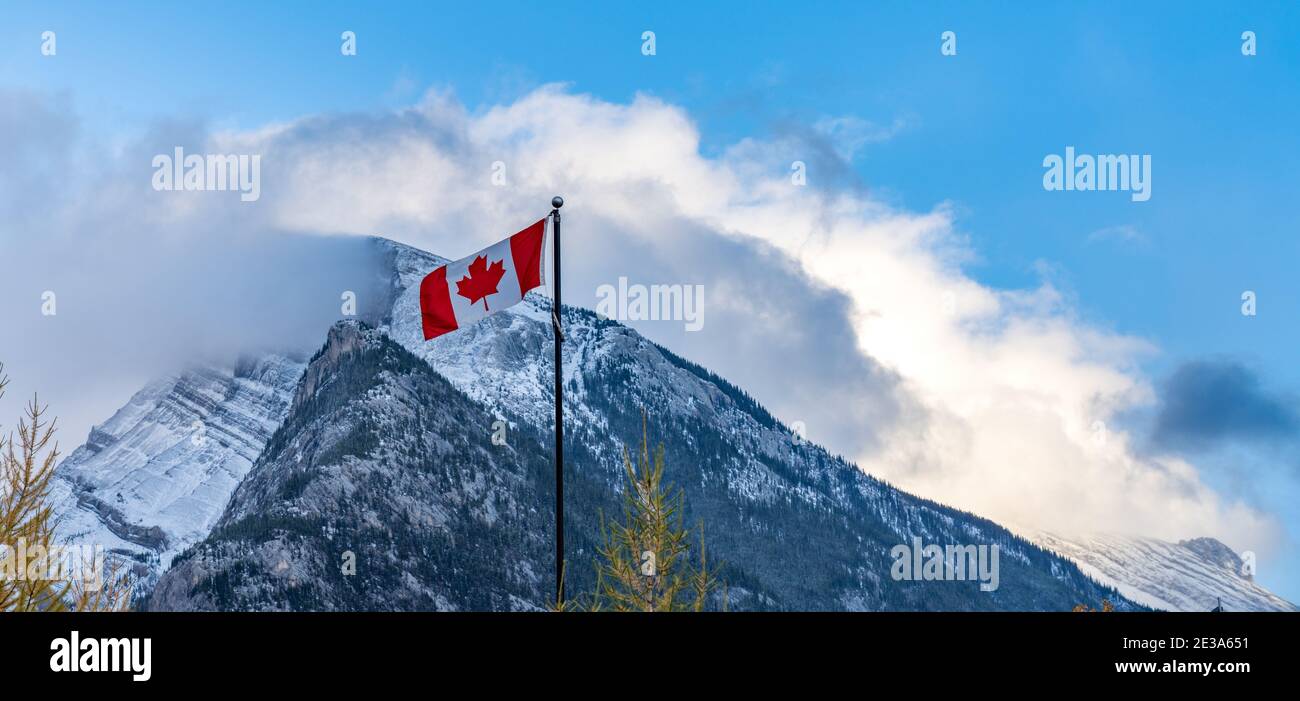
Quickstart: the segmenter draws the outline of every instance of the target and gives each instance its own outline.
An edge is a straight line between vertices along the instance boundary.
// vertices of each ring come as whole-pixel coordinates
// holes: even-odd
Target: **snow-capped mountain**
[[[325,347],[311,362],[293,400],[291,410],[208,537],[176,558],[153,592],[149,608],[165,610],[537,610],[544,602],[551,516],[538,507],[553,500],[545,449],[532,431],[515,430],[504,443],[491,440],[494,416],[388,337],[353,320],[331,328]]]
[[[326,363],[347,334],[337,328],[307,368],[282,358],[262,358],[254,367],[279,367],[275,373],[199,373],[195,379],[158,382],[143,391],[58,469],[68,494],[90,493],[72,522],[84,537],[125,549],[157,574],[187,545],[152,597],[154,608],[522,608],[544,605],[554,565],[536,538],[548,539],[552,505],[547,444],[552,428],[550,303],[539,295],[466,329],[424,342],[419,317],[418,282],[444,259],[393,242],[375,239],[392,279],[381,310],[353,339],[365,351],[358,362]],[[903,493],[795,435],[740,389],[613,322],[585,310],[565,308],[566,493],[571,592],[589,588],[600,512],[617,513],[623,443],[640,437],[642,409],[649,414],[652,440],[665,443],[669,481],[685,490],[689,522],[704,522],[711,556],[723,562],[733,609],[1062,609],[1110,598],[1126,609],[1131,603],[1085,575],[1073,564],[981,518]],[[999,545],[1000,588],[981,593],[976,582],[895,581],[888,550],[915,537],[937,545]],[[193,408],[173,395],[225,397],[206,413],[208,454],[193,445]],[[343,547],[372,566],[370,583],[335,577]],[[499,419],[508,423],[510,457],[484,445]],[[435,415],[440,406],[477,419],[449,423]],[[231,379],[204,393],[188,388],[227,374]],[[444,449],[451,444],[469,449],[469,463]],[[122,505],[111,511],[100,507],[119,491]],[[341,493],[370,506],[357,513]],[[327,386],[332,400],[312,401]],[[193,509],[177,495],[195,494]],[[422,469],[434,477],[411,483]]]
[[[128,558],[145,585],[182,550],[207,535],[274,430],[280,425],[305,364],[281,356],[267,355],[229,369],[199,368],[156,380],[137,393],[106,422],[93,428],[86,442],[70,454],[57,468],[51,486],[61,535],[79,542],[91,543]]]
[[[1040,545],[1072,559],[1089,575],[1116,588],[1128,598],[1150,608],[1172,611],[1208,611],[1221,604],[1224,611],[1296,611],[1300,609],[1255,583],[1246,564],[1238,553],[1214,538],[1196,538],[1175,543],[1157,539],[1104,534],[1069,539],[1043,532],[1034,538]]]
[[[476,401],[383,332],[351,320],[337,324],[306,369],[288,413],[208,537],[178,556],[154,589],[149,608],[191,610],[525,609],[545,606],[554,574],[550,546],[553,488],[546,430],[513,413]],[[653,437],[665,443],[668,481],[684,490],[688,522],[704,522],[710,553],[729,585],[728,604],[732,609],[928,609],[932,610],[1067,609],[1076,603],[1110,598],[1126,608],[1130,603],[1082,575],[1077,568],[986,520],[899,492],[794,436],[733,387],[703,375],[627,329],[580,310],[566,309],[566,330],[584,329],[592,344],[605,348],[588,367],[579,359],[570,387],[581,394],[587,412],[566,452],[566,537],[570,545],[567,581],[572,593],[591,590],[600,513],[617,513],[620,478],[616,436],[635,435],[641,405],[654,417]],[[983,592],[973,576],[962,581],[895,581],[889,549],[914,537],[931,544],[995,544],[1001,551],[997,589]],[[499,326],[479,343],[500,346],[483,358],[513,362],[503,348],[529,339],[517,331],[520,320],[503,313],[478,324]],[[503,444],[492,441],[498,414],[512,425]]]

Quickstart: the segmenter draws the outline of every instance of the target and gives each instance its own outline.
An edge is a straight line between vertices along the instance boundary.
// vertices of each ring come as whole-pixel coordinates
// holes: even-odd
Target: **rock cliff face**
[[[222,513],[232,491],[242,481],[268,439],[282,421],[304,365],[282,356],[269,355],[238,364],[234,369],[200,368],[157,380],[140,391],[110,419],[92,430],[86,443],[70,454],[57,468],[52,487],[62,535],[81,542],[99,545],[129,560],[146,588],[175,554],[207,535]]]
[[[154,591],[151,608],[190,610],[391,610],[526,609],[542,604],[543,574],[537,568],[549,558],[549,518],[539,506],[548,502],[549,464],[534,436],[516,431],[511,444],[494,445],[491,439],[493,416],[383,334],[344,321],[330,330],[327,343],[307,367],[286,418],[206,539],[178,558]]]

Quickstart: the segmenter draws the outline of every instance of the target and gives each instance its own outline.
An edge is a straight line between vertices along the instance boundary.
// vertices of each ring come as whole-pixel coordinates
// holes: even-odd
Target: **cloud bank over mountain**
[[[146,367],[211,352],[211,345],[306,346],[317,342],[327,325],[298,306],[337,316],[339,286],[365,277],[345,245],[357,235],[382,235],[455,259],[543,217],[552,194],[565,195],[565,301],[595,309],[601,284],[704,285],[705,325],[691,332],[681,320],[630,321],[640,332],[742,386],[784,421],[806,427],[807,436],[906,489],[1022,528],[1063,531],[1114,530],[1173,540],[1211,534],[1239,549],[1266,551],[1283,537],[1275,518],[1213,492],[1186,456],[1141,451],[1115,417],[1154,404],[1156,394],[1137,364],[1153,345],[1084,323],[1053,286],[1001,291],[982,285],[961,269],[973,257],[948,207],[913,213],[874,199],[864,187],[846,187],[845,154],[870,142],[857,129],[787,130],[773,140],[746,139],[713,156],[701,153],[699,131],[684,110],[646,95],[618,105],[549,85],[508,104],[471,112],[449,94],[433,92],[419,106],[388,113],[315,115],[250,131],[209,133],[199,125],[163,125],[112,153],[100,154],[98,171],[68,191],[55,186],[68,167],[37,178],[24,150],[15,151],[28,197],[17,204],[24,225],[2,234],[31,265],[3,283],[6,318],[18,318],[28,365],[39,368],[31,381],[115,371],[84,366],[96,353],[68,348],[125,333],[163,350]],[[192,152],[261,154],[261,199],[243,204],[236,193],[154,192],[149,158],[179,145]],[[58,322],[38,316],[41,289],[96,290],[119,296],[110,318],[75,323],[62,292]],[[342,248],[312,265],[284,241],[292,234],[336,234]],[[61,158],[79,166],[92,149],[81,144]],[[795,160],[806,165],[806,187],[791,178]],[[32,114],[8,116],[37,131]],[[49,120],[52,128],[76,131],[67,121]]]

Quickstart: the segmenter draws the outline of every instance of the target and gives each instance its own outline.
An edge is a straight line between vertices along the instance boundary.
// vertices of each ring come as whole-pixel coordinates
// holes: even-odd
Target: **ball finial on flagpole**
[[[560,196],[555,196],[552,200],[552,205],[555,209],[559,209],[563,206],[564,202],[563,198]]]

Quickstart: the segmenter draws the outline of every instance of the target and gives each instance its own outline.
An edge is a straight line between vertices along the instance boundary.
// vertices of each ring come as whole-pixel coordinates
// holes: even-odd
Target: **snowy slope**
[[[1221,542],[1212,538],[1198,538],[1174,543],[1156,539],[1103,534],[1068,539],[1043,532],[1033,539],[1042,546],[1072,559],[1087,573],[1100,581],[1110,584],[1134,601],[1153,608],[1174,611],[1210,611],[1221,601],[1224,611],[1298,611],[1296,606],[1259,586],[1244,571],[1242,558]]]
[[[540,434],[514,431],[508,445],[493,444],[484,408],[382,333],[348,320],[330,329],[325,347],[311,360],[284,422],[235,493],[210,536],[180,556],[158,582],[148,606],[152,610],[538,610],[552,578],[544,569],[551,560],[550,525],[554,516],[536,507],[552,502],[550,468]],[[345,577],[339,567],[347,552],[355,564],[355,577]]]
[[[547,431],[520,419],[504,444],[492,441],[492,413],[384,333],[349,320],[335,325],[304,374],[288,413],[208,537],[176,558],[148,601],[150,610],[518,610],[545,606],[554,574],[550,546],[553,482]],[[599,538],[598,514],[618,511],[617,461],[589,450],[635,432],[638,419],[619,409],[646,405],[656,436],[665,436],[665,478],[683,491],[689,519],[709,524],[709,552],[721,565],[731,609],[1066,610],[1080,602],[1110,598],[1125,609],[1129,602],[1084,577],[1071,563],[1034,546],[992,522],[900,492],[810,444],[792,445],[793,437],[734,388],[673,363],[664,351],[622,328],[577,310],[565,310],[569,328],[608,336],[599,364],[579,368],[586,409],[612,430],[591,434],[579,427],[566,462],[566,535],[571,592],[590,592],[594,583],[593,549]],[[911,535],[936,543],[991,542],[1002,551],[1000,587],[984,593],[975,581],[898,581],[889,576],[889,549]],[[511,332],[482,340],[503,349],[528,338]],[[340,571],[349,554],[356,559],[354,578]],[[498,315],[508,329],[522,319]]]
[[[766,538],[805,537],[797,513],[845,514],[841,528],[861,528],[860,518],[879,523],[887,534],[873,534],[892,545],[914,535],[937,542],[1000,542],[1008,559],[1056,582],[1041,583],[1042,589],[1080,587],[1077,570],[1061,561],[1044,561],[1030,544],[1010,537],[995,524],[907,495],[873,479],[860,479],[855,467],[798,438],[738,388],[644,339],[630,328],[582,310],[564,310],[566,443],[580,445],[614,489],[620,484],[618,438],[637,435],[640,407],[646,408],[669,447],[670,462],[694,466],[705,474],[675,478],[691,493],[695,478],[703,483],[693,503],[709,523],[726,524],[734,508],[772,509],[774,520],[789,522],[790,533],[777,521],[766,526]],[[426,342],[421,335],[418,292],[420,279],[444,259],[381,239],[376,243],[387,249],[394,274],[392,312],[381,330],[434,368],[460,390],[504,417],[519,418],[532,427],[549,430],[552,422],[552,393],[550,301],[532,293],[522,303],[471,327]],[[839,564],[858,585],[829,595],[842,597],[835,606],[849,608],[983,607],[991,604],[920,597],[911,592],[883,602],[875,551],[859,559],[847,555]],[[1058,606],[1047,593],[1038,598],[1010,593],[994,607],[1029,608]],[[828,535],[822,548],[846,547],[872,550],[878,546],[860,534],[838,542]],[[787,599],[785,603],[823,608],[831,605],[812,596],[800,603]],[[792,574],[773,566],[767,574],[774,582]],[[582,457],[575,455],[570,460],[582,470]],[[726,493],[725,499],[708,490],[714,487]],[[774,550],[772,559],[791,558]],[[746,526],[736,523],[737,539]]]
[[[139,564],[135,570],[149,579],[168,564],[175,554],[206,535],[282,418],[305,365],[280,356],[268,355],[232,369],[198,368],[154,381],[140,391],[108,421],[92,429],[86,443],[69,455],[56,469],[53,490],[61,535],[82,543],[102,545],[106,550],[120,552]]]
[[[640,406],[649,409],[661,440],[668,442],[670,467],[696,470],[673,476],[691,492],[690,505],[709,523],[718,523],[719,548],[759,558],[744,572],[751,586],[734,585],[733,594],[751,596],[748,607],[768,605],[798,608],[983,608],[1064,609],[1100,595],[1070,562],[1051,556],[990,522],[900,492],[861,474],[851,465],[798,438],[739,389],[642,338],[636,331],[581,310],[565,309],[566,444],[572,455],[567,466],[593,481],[585,495],[576,480],[571,496],[594,508],[620,484],[618,438],[638,435]],[[63,532],[128,553],[141,564],[145,590],[181,550],[209,536],[236,490],[287,414],[305,365],[269,355],[239,371],[199,370],[151,383],[59,467],[57,490],[71,516]],[[550,299],[531,293],[523,303],[458,332],[425,342],[420,329],[418,282],[444,259],[384,239],[373,239],[392,275],[378,330],[427,363],[458,390],[521,430],[550,433],[552,410]],[[884,552],[914,535],[935,543],[999,542],[1003,549],[1004,589],[994,597],[975,597],[949,586],[891,586]],[[592,524],[574,523],[571,540],[579,554]],[[797,553],[822,550],[821,561],[803,571]],[[204,441],[195,441],[195,420],[204,422]],[[573,520],[595,509],[573,508]]]

